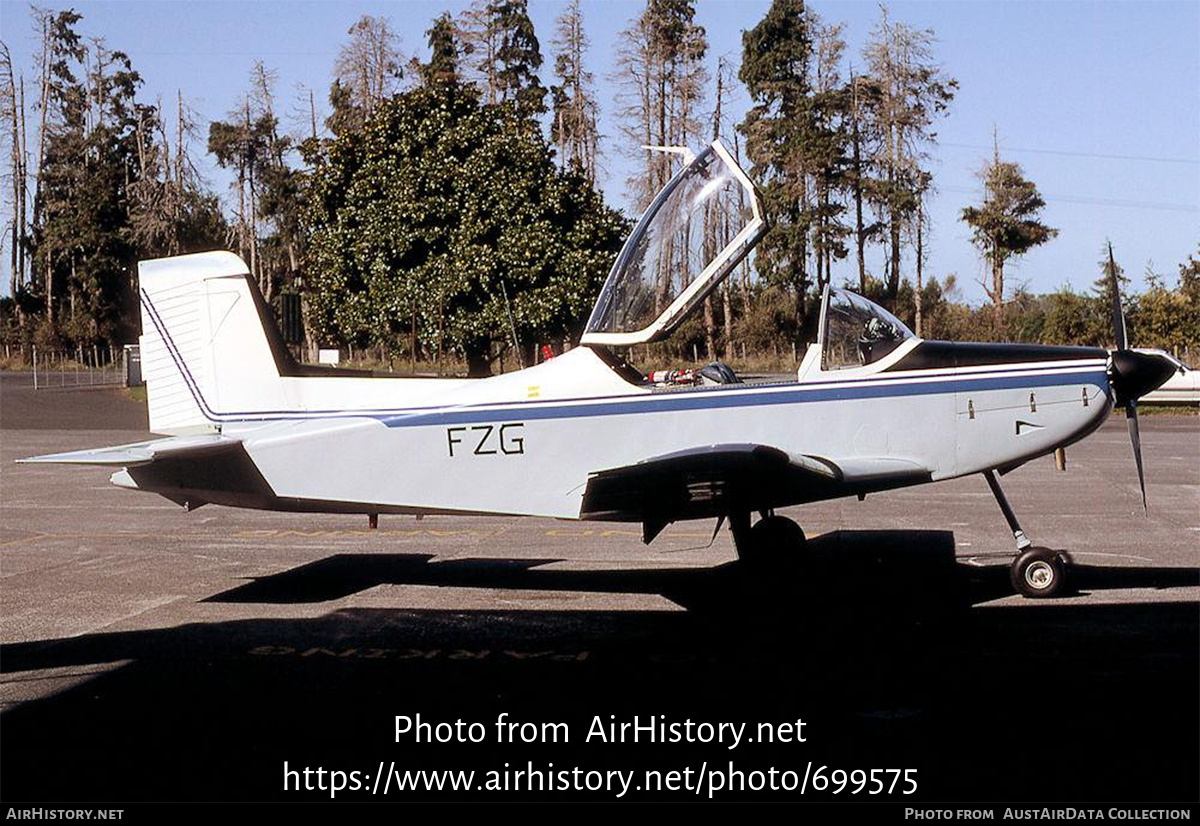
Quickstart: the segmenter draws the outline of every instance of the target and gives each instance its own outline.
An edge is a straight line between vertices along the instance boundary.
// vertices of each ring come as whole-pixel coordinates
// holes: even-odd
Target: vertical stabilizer
[[[171,435],[217,431],[223,421],[288,407],[286,395],[268,327],[274,325],[243,260],[230,252],[212,252],[139,262],[139,294],[142,324],[141,347],[143,373],[147,384],[150,430]]]

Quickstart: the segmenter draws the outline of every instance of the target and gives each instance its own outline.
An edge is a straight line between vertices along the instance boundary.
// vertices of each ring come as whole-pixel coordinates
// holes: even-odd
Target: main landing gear
[[[803,563],[806,558],[806,538],[800,526],[793,520],[774,514],[773,510],[760,511],[760,519],[751,527],[750,512],[733,513],[729,518],[732,535],[740,562],[749,567],[760,568],[770,564],[783,563]]]
[[[1016,540],[1018,553],[1010,568],[1010,580],[1015,590],[1027,598],[1048,598],[1062,594],[1065,590],[1070,561],[1065,553],[1046,548],[1033,546],[1021,528],[1001,488],[993,470],[986,470],[983,474]]]

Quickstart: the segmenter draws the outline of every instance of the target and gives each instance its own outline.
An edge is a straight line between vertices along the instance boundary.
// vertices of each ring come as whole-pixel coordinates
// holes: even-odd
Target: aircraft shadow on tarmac
[[[920,613],[959,609],[1013,594],[1006,563],[973,566],[956,560],[954,534],[946,531],[836,531],[810,540],[806,562],[783,560],[763,571],[746,570],[735,562],[708,568],[671,568],[611,570],[565,570],[541,567],[564,558],[505,559],[464,558],[435,561],[435,554],[339,554],[250,582],[207,598],[207,602],[286,604],[323,602],[348,597],[379,585],[407,585],[634,594],[659,594],[692,611],[767,610],[773,602],[797,608],[789,597],[801,598],[818,609],[849,602],[857,609],[902,609]],[[1068,596],[1106,590],[1138,588],[1164,589],[1200,585],[1200,568],[1104,567],[1072,564]]]
[[[1006,565],[980,568],[956,563],[949,532],[846,532],[813,540],[814,563],[795,575],[748,575],[732,564],[712,568],[603,571],[539,570],[547,560],[461,559],[435,563],[431,554],[354,554],[333,556],[211,596],[207,603],[301,604],[331,600],[382,584],[663,595],[688,610],[603,608],[572,611],[569,601],[535,600],[535,610],[502,598],[484,609],[337,608],[310,618],[245,616],[138,630],[109,630],[3,646],[0,668],[5,683],[34,686],[73,668],[86,679],[10,706],[3,714],[6,747],[22,757],[0,764],[5,789],[11,799],[221,799],[278,797],[281,761],[324,763],[403,755],[390,737],[390,715],[419,710],[434,719],[564,719],[581,728],[591,714],[667,714],[705,719],[782,719],[811,716],[820,730],[811,756],[852,765],[919,765],[923,794],[938,799],[1194,799],[1198,787],[1196,637],[1200,620],[1194,600],[1093,604],[1070,600],[1006,607],[977,604],[1010,591]],[[1084,568],[1078,570],[1080,589],[1187,586],[1197,582],[1197,570]],[[430,765],[525,759],[526,752],[482,746],[430,754]],[[709,752],[638,747],[621,760],[707,760]],[[540,759],[583,763],[609,753],[582,748],[528,753]],[[747,752],[738,759],[793,760],[792,752]],[[1053,771],[1011,772],[1033,754]],[[1038,720],[1036,739],[1020,721],[1031,715]],[[1020,697],[1034,702],[1006,714]]]

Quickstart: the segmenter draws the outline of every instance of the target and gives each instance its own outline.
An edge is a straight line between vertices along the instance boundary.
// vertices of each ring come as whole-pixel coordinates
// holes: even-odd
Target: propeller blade
[[[1113,323],[1116,342],[1116,349],[1123,350],[1127,348],[1126,326],[1121,304],[1119,283],[1117,277],[1117,272],[1111,242],[1109,242],[1108,248],[1110,263],[1109,271],[1110,285],[1112,292],[1112,304]]]
[[[1148,508],[1146,492],[1142,457],[1141,453],[1136,401],[1132,400],[1126,404],[1126,417],[1136,465],[1143,502],[1144,513],[1148,514]]]

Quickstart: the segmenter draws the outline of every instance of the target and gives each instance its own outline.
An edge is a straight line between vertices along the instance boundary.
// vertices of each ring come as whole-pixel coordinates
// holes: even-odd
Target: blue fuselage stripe
[[[974,379],[966,378],[949,381],[884,384],[848,383],[842,386],[819,388],[798,388],[782,392],[731,394],[712,392],[649,395],[622,402],[554,406],[520,403],[506,409],[461,409],[388,415],[364,414],[365,418],[377,419],[389,427],[414,427],[498,422],[509,418],[523,421],[688,411],[846,400],[858,400],[1044,387],[1066,384],[1091,384],[1103,389],[1108,382],[1104,370],[1092,370],[1088,372],[995,377]]]

